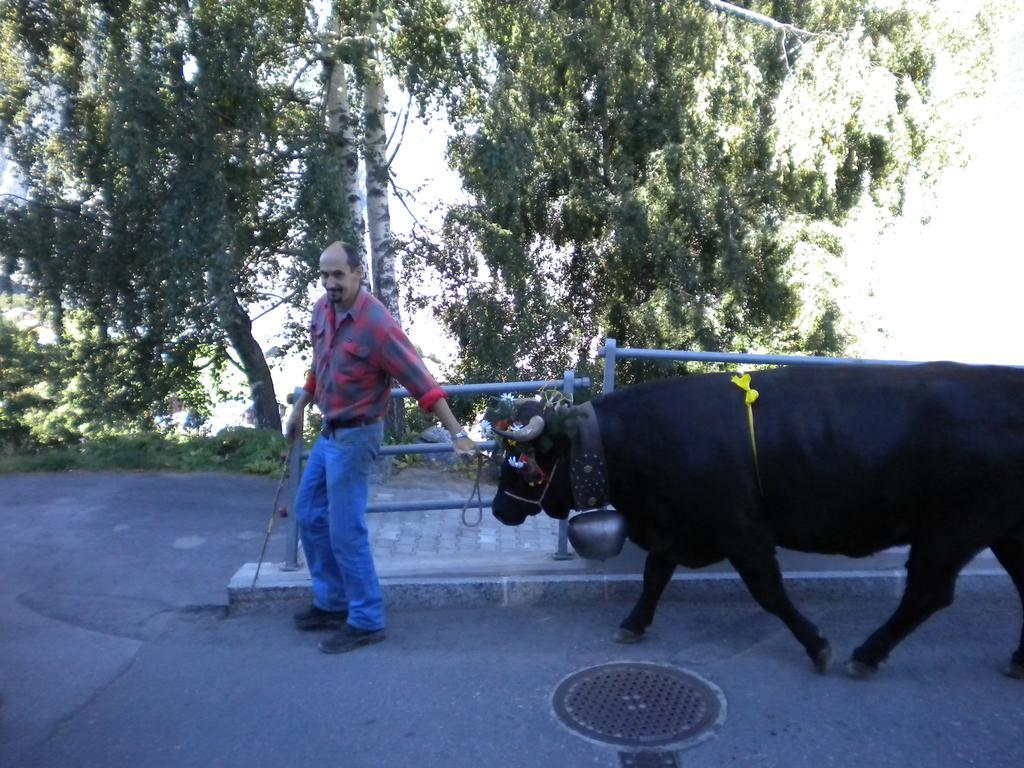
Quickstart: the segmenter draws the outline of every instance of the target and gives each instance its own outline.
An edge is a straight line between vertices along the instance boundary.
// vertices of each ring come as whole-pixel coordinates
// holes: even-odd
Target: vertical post
[[[575,375],[574,371],[569,370],[564,372],[563,377],[563,393],[570,403],[574,403],[575,379]]]
[[[573,559],[574,555],[568,551],[568,521],[564,519],[559,521],[558,526],[558,540],[556,553],[553,556],[555,560],[566,560]],[[573,371],[565,371],[563,378],[563,393],[570,403],[574,402],[575,380],[575,375]]]
[[[289,521],[285,539],[285,555],[282,570],[287,571],[295,571],[299,569],[298,558],[298,543],[299,535],[296,511],[296,503],[303,466],[303,458],[304,446],[303,442],[304,420],[300,418],[298,435],[289,447],[288,460],[289,481],[288,485],[289,511]],[[302,388],[296,388],[293,393],[293,403],[297,403],[302,393]]]
[[[608,394],[614,390],[615,382],[615,372],[617,344],[615,338],[607,338],[605,346],[605,361],[604,365],[603,394]]]

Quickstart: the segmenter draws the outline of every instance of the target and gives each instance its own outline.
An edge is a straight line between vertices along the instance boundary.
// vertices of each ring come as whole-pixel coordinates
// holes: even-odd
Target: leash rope
[[[745,404],[747,409],[749,429],[751,443],[756,477],[759,490],[762,496],[764,495],[759,468],[758,454],[756,440],[752,404],[756,402],[759,396],[759,392],[751,387],[751,377],[749,373],[747,374],[733,376],[731,380],[735,385],[745,392]]]
[[[480,483],[482,475],[484,460],[483,456],[477,452],[478,469],[473,488],[469,497],[463,506],[461,513],[461,518],[462,522],[465,527],[475,527],[481,524],[483,515],[482,498],[480,488]],[[469,506],[473,500],[475,495],[478,502],[478,516],[476,521],[472,523],[469,522],[466,514]]]

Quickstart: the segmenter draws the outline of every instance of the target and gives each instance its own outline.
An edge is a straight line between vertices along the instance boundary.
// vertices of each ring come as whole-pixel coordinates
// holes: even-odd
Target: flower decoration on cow
[[[547,481],[548,473],[540,465],[536,456],[550,452],[558,435],[564,434],[565,424],[571,411],[571,401],[557,390],[542,390],[535,399],[517,399],[511,394],[505,394],[493,399],[481,422],[481,429],[485,436],[497,438],[509,465],[518,472],[533,486]],[[543,416],[535,416],[524,422],[520,416],[523,405],[531,401],[541,404]],[[553,413],[566,418],[552,418]]]

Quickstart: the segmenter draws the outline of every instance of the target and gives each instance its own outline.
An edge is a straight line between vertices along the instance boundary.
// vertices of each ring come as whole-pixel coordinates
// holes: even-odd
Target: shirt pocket
[[[326,361],[330,352],[329,347],[329,336],[325,327],[321,326],[314,326],[310,329],[314,356],[314,360]]]
[[[368,345],[359,342],[355,340],[348,339],[341,343],[341,353],[340,357],[341,373],[354,377],[361,377],[366,375],[372,370],[371,357],[371,351]]]

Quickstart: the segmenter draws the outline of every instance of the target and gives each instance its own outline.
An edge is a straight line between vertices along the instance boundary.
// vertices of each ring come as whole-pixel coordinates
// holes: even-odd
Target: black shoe
[[[385,630],[369,630],[357,628],[347,624],[343,630],[319,642],[318,647],[321,652],[332,654],[348,652],[364,646],[382,642],[386,637]]]
[[[345,626],[348,616],[348,611],[327,611],[311,604],[307,609],[294,614],[293,619],[296,627],[303,630],[328,629],[340,629]]]

